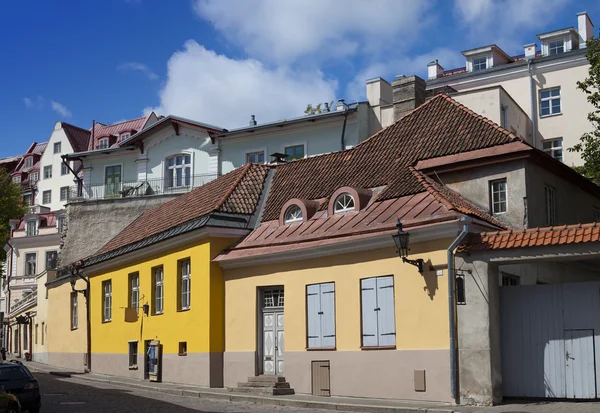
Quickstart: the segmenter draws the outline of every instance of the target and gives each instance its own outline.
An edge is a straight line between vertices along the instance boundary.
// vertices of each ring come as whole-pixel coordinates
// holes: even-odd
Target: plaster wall
[[[37,299],[36,314],[33,318],[32,323],[33,328],[32,331],[33,357],[35,361],[46,363],[47,361],[47,353],[48,349],[46,340],[42,344],[40,335],[42,326],[47,327],[48,305],[48,297],[46,291],[45,284],[47,280],[47,273],[45,273],[37,278]]]

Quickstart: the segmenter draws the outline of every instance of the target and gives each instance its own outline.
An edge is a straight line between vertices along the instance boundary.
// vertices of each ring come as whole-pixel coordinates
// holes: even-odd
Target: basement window
[[[129,368],[132,369],[136,369],[137,367],[138,351],[138,342],[136,341],[129,341],[128,344],[128,350]]]
[[[178,354],[179,356],[183,356],[187,355],[187,342],[179,342],[179,349]]]

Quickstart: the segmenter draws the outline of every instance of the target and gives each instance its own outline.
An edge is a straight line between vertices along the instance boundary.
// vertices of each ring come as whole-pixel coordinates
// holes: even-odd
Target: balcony
[[[105,183],[85,185],[81,188],[74,186],[69,188],[68,202],[139,197],[158,195],[175,195],[185,193],[204,184],[217,178],[218,174],[200,174],[187,177],[182,177],[178,182],[174,182],[165,178],[156,178],[144,180],[128,181],[113,183]]]

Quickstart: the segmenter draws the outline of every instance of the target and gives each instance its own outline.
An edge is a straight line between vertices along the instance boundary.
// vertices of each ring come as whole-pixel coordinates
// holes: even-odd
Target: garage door
[[[502,370],[503,393],[505,397],[531,397],[585,399],[597,398],[600,394],[600,283],[587,283],[500,287]]]

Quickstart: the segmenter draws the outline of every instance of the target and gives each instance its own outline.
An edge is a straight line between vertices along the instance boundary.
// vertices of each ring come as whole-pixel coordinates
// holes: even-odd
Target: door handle
[[[567,350],[566,355],[566,359],[569,360],[573,360],[576,358],[571,357],[569,352]]]

